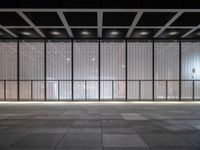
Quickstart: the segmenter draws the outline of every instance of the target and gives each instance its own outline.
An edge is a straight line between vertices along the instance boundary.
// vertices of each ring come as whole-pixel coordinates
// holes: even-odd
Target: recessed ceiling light
[[[139,35],[147,35],[149,33],[145,31],[143,31],[139,33],[141,34]]]
[[[113,31],[109,34],[114,35],[118,35],[120,33],[116,31]]]
[[[70,58],[67,58],[67,61],[70,61]]]
[[[89,35],[89,32],[87,31],[82,31],[81,34],[85,35]]]
[[[56,31],[52,31],[51,34],[56,35],[60,35],[60,32]]]
[[[92,61],[95,61],[95,58],[92,58]]]
[[[32,34],[29,32],[24,31],[20,33],[24,34],[22,35],[27,35],[27,36]]]
[[[169,35],[175,35],[179,33],[175,31],[174,31],[173,32],[169,32]]]
[[[123,68],[125,68],[125,65],[120,66]]]
[[[200,32],[199,32],[197,33],[195,34],[199,36],[200,36]]]

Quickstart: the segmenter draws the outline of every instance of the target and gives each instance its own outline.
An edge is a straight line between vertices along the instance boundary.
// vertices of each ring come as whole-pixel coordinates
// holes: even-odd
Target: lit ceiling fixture
[[[92,61],[95,61],[95,58],[92,58]]]
[[[175,31],[172,32],[169,32],[169,35],[177,35],[179,33]]]
[[[140,35],[147,35],[149,33],[145,31],[142,32],[140,32]]]
[[[87,31],[82,31],[81,34],[85,35],[89,35],[89,32]]]
[[[109,34],[114,35],[118,35],[120,33],[116,31],[113,31]]]
[[[60,35],[60,32],[56,31],[52,31],[51,34],[56,35]]]
[[[122,68],[125,68],[125,65],[122,65]]]
[[[67,61],[70,61],[70,58],[67,58]]]
[[[195,34],[199,35],[197,36],[200,36],[200,32],[199,32]]]
[[[27,35],[28,36],[32,34],[29,32],[24,31],[20,33],[24,34],[22,35]]]

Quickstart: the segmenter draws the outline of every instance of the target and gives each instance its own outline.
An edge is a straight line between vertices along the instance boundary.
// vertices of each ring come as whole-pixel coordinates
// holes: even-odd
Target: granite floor
[[[173,102],[169,103],[163,102],[143,102],[145,103],[120,102],[54,102],[0,102],[0,150],[200,150],[200,103],[196,102]]]

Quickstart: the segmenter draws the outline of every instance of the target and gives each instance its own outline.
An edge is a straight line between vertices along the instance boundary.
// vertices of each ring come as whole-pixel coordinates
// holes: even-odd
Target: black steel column
[[[60,100],[60,81],[58,79],[58,100]]]
[[[100,76],[100,63],[101,61],[100,60],[101,56],[100,58],[101,52],[100,53],[101,49],[100,51],[101,47],[99,46],[101,46],[101,42],[99,38],[99,42],[98,40],[99,44],[98,49],[98,69],[99,73],[98,78],[98,86],[99,84],[98,89],[98,97],[100,102],[100,100],[101,96],[100,98],[101,94],[100,96],[101,92],[100,94],[101,90],[100,88],[101,86],[100,79],[101,81]]]
[[[74,50],[73,45],[73,40],[71,40],[71,92],[72,102],[74,99],[74,78],[73,74],[74,76],[73,69],[73,62],[74,64],[73,59],[73,48]]]
[[[4,101],[6,101],[6,80],[4,80]]]
[[[125,98],[126,102],[128,99],[128,90],[127,92],[128,86],[127,88],[128,83],[127,82],[128,74],[127,70],[128,71],[127,67],[128,68],[127,64],[128,66],[127,59],[128,58],[127,55],[128,55],[127,52],[127,38],[125,41],[126,45],[125,46],[125,81],[126,79],[125,84],[125,93],[126,91]]]
[[[47,89],[46,85],[47,86],[46,82],[47,84],[46,79],[46,39],[44,42],[44,98],[46,102],[47,92],[46,88]]]
[[[154,40],[152,40],[152,99],[154,102]]]
[[[181,101],[181,39],[179,42],[179,101]]]
[[[194,101],[195,97],[195,83],[193,79],[192,83],[193,89],[192,87],[193,92],[192,90],[193,101]]]
[[[17,42],[17,99],[19,102],[20,96],[19,97],[20,93],[20,89],[19,89],[20,87],[19,83],[20,85],[19,80],[19,68],[20,70],[19,66],[20,68],[19,63],[20,56],[19,53],[19,39]]]
[[[168,99],[168,81],[166,79],[166,102]]]

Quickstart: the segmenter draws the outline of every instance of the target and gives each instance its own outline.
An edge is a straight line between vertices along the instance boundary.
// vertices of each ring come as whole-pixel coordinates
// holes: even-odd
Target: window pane
[[[31,82],[29,81],[20,81],[20,100],[31,100]]]
[[[200,42],[182,42],[182,48],[181,57],[182,65],[182,79],[200,79],[200,68],[199,70],[200,62]]]
[[[195,81],[194,84],[195,89],[194,94],[196,100],[200,100],[200,91],[199,93],[200,89],[200,81]]]
[[[152,82],[150,81],[141,81],[141,100],[147,100],[152,99]]]
[[[52,100],[58,100],[58,82],[56,81],[48,81],[46,82],[46,86],[47,90],[46,88],[47,92],[47,99]]]
[[[184,99],[191,100],[193,96],[192,89],[193,91],[192,81],[182,81],[181,84],[181,99]]]
[[[34,81],[33,84],[33,100],[44,100],[44,81]]]
[[[128,86],[127,90],[128,88],[127,95],[128,99],[131,100],[139,100],[139,81],[128,81],[127,86]]]
[[[2,81],[0,81],[0,100],[4,100],[4,82]]]
[[[155,42],[154,48],[155,46],[154,55],[155,73],[154,72],[155,79],[162,80],[177,79],[178,81],[179,77],[179,43],[177,42]]]
[[[17,100],[17,82],[15,81],[6,81],[6,100]]]
[[[16,80],[17,78],[17,42],[0,42],[0,80]]]
[[[166,81],[155,81],[154,84],[154,95],[155,99],[160,100],[166,100]]]
[[[113,87],[114,85],[113,89],[114,87],[113,91],[114,89],[113,93],[114,91],[113,95],[114,97],[112,98],[116,99],[120,99],[125,100],[126,92],[126,86],[125,81],[114,81],[114,84]]]
[[[137,80],[142,80],[147,79],[145,80],[152,79],[152,42],[128,42],[127,58],[128,72],[128,80],[132,80],[130,79]]]
[[[59,90],[60,92],[59,97],[60,95],[60,100],[71,100],[72,92],[71,87],[72,89],[71,81],[60,81],[59,86],[60,84],[60,89]]]
[[[47,52],[46,50],[47,57],[46,55],[47,63],[47,80],[62,80],[71,79],[71,42],[70,42],[64,41],[66,42],[47,42]]]
[[[169,100],[174,100],[179,99],[179,81],[168,81],[167,86],[168,86],[168,90],[167,91],[168,93],[167,98]]]
[[[118,42],[104,41],[102,42],[101,43],[101,72],[100,70],[101,75],[101,79],[114,80],[121,80],[125,79],[125,42]]]
[[[86,93],[85,81],[74,81],[74,99],[77,100],[85,100],[85,95],[86,97],[85,93]]]
[[[100,95],[101,99],[104,100],[111,100],[113,96],[112,95],[113,91],[112,90],[112,81],[101,81],[100,87],[101,85],[100,90],[101,88]]]
[[[74,42],[74,76],[74,80],[98,80],[98,42],[90,41],[92,42]]]
[[[20,60],[20,79],[27,80],[37,80],[44,79],[44,42],[20,42],[19,46]]]
[[[99,86],[98,88],[99,85],[97,81],[87,81],[86,83],[86,87],[87,93],[85,94],[87,94],[86,98],[89,99],[93,100],[97,100],[99,96],[98,97],[98,92]]]

